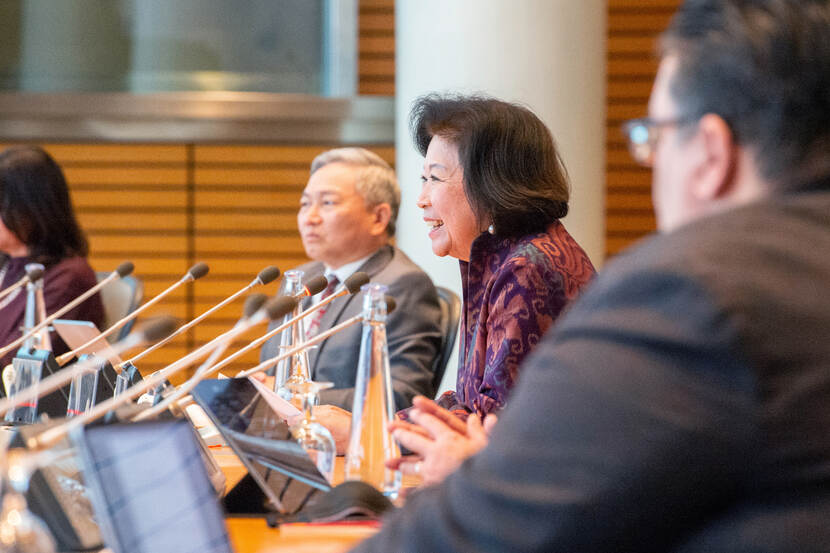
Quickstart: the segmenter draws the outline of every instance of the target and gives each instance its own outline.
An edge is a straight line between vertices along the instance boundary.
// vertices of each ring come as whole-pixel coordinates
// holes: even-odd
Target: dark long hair
[[[0,153],[0,217],[7,228],[28,247],[30,256],[37,261],[49,265],[67,257],[86,256],[88,252],[88,243],[77,221],[71,204],[67,185],[62,170],[52,157],[39,147],[31,146],[11,147]]]
[[[538,117],[525,107],[491,98],[476,96],[430,94],[416,99],[410,114],[410,127],[416,147],[424,156],[434,135],[438,135],[456,146],[463,171],[465,195],[481,227],[492,222],[498,235],[519,236],[542,231],[554,221],[565,216],[568,211],[569,187],[567,174],[549,130]]]

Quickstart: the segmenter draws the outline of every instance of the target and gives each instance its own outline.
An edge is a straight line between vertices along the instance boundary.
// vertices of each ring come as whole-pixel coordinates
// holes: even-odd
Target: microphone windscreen
[[[308,280],[303,284],[309,296],[315,295],[323,291],[327,287],[328,283],[327,279],[323,275],[319,275]]]
[[[247,318],[251,316],[261,308],[264,304],[268,297],[264,294],[258,293],[256,294],[252,294],[248,296],[244,304],[243,311],[244,317]]]
[[[35,282],[41,278],[43,274],[43,269],[39,268],[34,268],[26,272],[29,282]]]
[[[279,296],[267,302],[264,307],[269,318],[269,319],[273,320],[281,318],[293,311],[298,302],[297,298],[286,296]]]
[[[114,270],[118,275],[120,279],[132,273],[134,269],[134,264],[129,261],[124,261]]]
[[[194,265],[189,269],[188,273],[193,280],[196,280],[204,276],[209,272],[209,268],[207,264],[203,262],[199,262]]]
[[[174,317],[168,316],[160,316],[152,319],[145,323],[140,330],[146,342],[156,342],[170,335],[176,329],[176,321]]]
[[[346,279],[344,285],[348,291],[352,294],[357,292],[365,284],[369,282],[369,276],[364,272],[356,272]]]
[[[394,311],[396,307],[396,303],[395,298],[388,294],[384,296],[384,299],[386,303],[386,310],[387,314],[388,314]]]
[[[274,266],[269,266],[260,271],[257,277],[261,284],[266,285],[278,278],[280,274],[280,270]]]

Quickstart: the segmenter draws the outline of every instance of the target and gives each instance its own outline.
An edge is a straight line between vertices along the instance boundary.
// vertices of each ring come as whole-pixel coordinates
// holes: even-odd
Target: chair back
[[[435,363],[434,370],[433,385],[436,390],[439,388],[455,345],[460,321],[461,309],[461,301],[458,295],[450,289],[440,286],[436,286],[441,312],[440,326],[442,333],[442,338],[440,351]]]
[[[143,299],[143,284],[136,276],[128,275],[107,284],[99,291],[104,309],[104,325],[103,331],[135,310]],[[135,320],[127,322],[110,340],[113,342],[120,340],[127,336],[131,330]],[[96,275],[99,282],[109,276],[110,272],[97,272]]]

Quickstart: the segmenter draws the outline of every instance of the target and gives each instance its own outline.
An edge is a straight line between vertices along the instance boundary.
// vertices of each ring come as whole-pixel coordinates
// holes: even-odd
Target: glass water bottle
[[[361,480],[374,486],[384,494],[393,498],[397,496],[401,482],[401,473],[385,468],[385,460],[399,456],[399,447],[386,427],[396,413],[390,377],[390,369],[385,326],[386,310],[385,293],[388,287],[375,283],[363,285],[363,324],[361,344],[355,387],[350,434],[346,458],[346,480]]]
[[[302,405],[302,394],[295,393],[294,389],[298,386],[309,380],[309,365],[308,354],[305,350],[279,362],[276,368],[274,388],[278,395],[301,409]],[[304,321],[301,321],[280,333],[280,353],[288,351],[305,342],[305,330]],[[289,270],[283,274],[284,279],[279,294],[296,297],[303,292],[302,279],[304,273],[300,270]],[[281,324],[286,322],[302,312],[302,306],[298,303],[292,313],[287,314]]]

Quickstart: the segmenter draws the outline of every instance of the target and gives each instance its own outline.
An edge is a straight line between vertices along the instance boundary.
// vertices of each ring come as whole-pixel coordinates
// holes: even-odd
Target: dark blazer
[[[702,219],[670,234],[660,235],[610,262],[529,357],[518,384],[491,437],[489,446],[444,481],[409,498],[405,507],[385,522],[380,533],[357,548],[357,552],[444,552],[448,551],[794,553],[830,550],[830,180],[823,190],[784,195]]]
[[[435,391],[432,382],[435,361],[440,352],[441,332],[439,326],[440,310],[434,285],[428,276],[400,250],[391,246],[383,246],[357,270],[368,273],[371,281],[387,285],[389,294],[395,298],[397,307],[389,316],[386,323],[392,385],[397,409],[409,407],[414,396],[420,394],[433,398]],[[313,380],[334,382],[334,388],[320,393],[320,404],[333,404],[348,410],[352,410],[353,394],[361,340],[361,324],[358,323],[332,336],[310,351],[311,376]],[[320,332],[362,312],[362,293],[358,293],[333,300],[320,321]],[[265,343],[261,350],[261,360],[277,356],[279,347],[279,335]],[[304,271],[304,279],[323,274],[325,266],[320,262],[312,262],[297,268]]]

